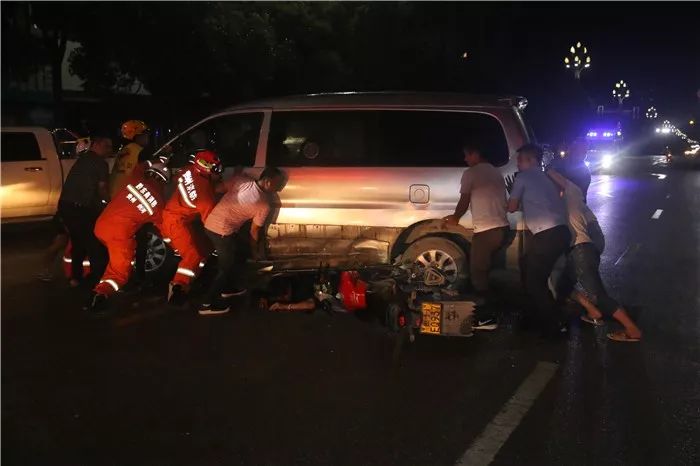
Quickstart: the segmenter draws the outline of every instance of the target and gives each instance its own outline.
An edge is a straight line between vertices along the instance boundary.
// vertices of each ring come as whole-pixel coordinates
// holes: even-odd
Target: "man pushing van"
[[[217,252],[217,273],[209,289],[199,310],[199,315],[215,315],[229,312],[230,307],[226,300],[232,297],[246,293],[245,285],[242,279],[243,273],[241,243],[245,244],[239,236],[239,232],[246,222],[252,221],[248,241],[254,256],[256,255],[260,234],[270,210],[269,194],[281,191],[284,184],[284,174],[277,168],[266,167],[258,180],[247,179],[236,177],[225,182],[222,186],[225,194],[207,217],[204,225],[207,234]]]
[[[489,277],[494,253],[504,245],[509,227],[506,211],[506,187],[502,173],[486,159],[479,148],[466,143],[463,148],[466,163],[469,167],[464,173],[461,181],[460,198],[453,214],[443,218],[447,224],[456,225],[467,210],[471,209],[474,231],[470,252],[470,270],[472,285],[481,301],[488,301]],[[483,304],[477,307],[475,322],[473,328],[479,330],[493,330],[498,327],[494,314],[486,312]]]

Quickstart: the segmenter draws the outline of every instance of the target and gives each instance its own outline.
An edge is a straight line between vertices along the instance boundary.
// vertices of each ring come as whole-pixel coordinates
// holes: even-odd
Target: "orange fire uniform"
[[[203,260],[211,253],[212,246],[202,231],[193,225],[198,216],[204,221],[216,204],[213,184],[210,178],[201,174],[191,167],[184,170],[177,179],[177,187],[167,203],[163,215],[162,232],[166,241],[170,241],[173,248],[179,253],[181,260],[171,283],[187,287],[198,274],[204,264]]]
[[[140,165],[129,182],[112,199],[98,219],[94,231],[98,239],[107,247],[109,254],[109,264],[100,282],[94,289],[95,293],[109,295],[117,291],[127,283],[132,270],[132,262],[134,258],[136,246],[135,234],[145,223],[151,223],[160,226],[164,204],[164,184],[152,178],[143,176],[144,167]]]

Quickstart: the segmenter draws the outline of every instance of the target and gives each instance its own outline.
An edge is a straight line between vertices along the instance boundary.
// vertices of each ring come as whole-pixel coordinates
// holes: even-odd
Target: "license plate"
[[[422,315],[422,319],[420,328],[420,332],[426,334],[433,334],[437,335],[441,334],[442,303],[422,303],[421,307]]]

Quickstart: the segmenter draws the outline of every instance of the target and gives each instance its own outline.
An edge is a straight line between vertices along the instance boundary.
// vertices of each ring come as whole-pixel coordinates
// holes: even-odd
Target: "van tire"
[[[429,264],[435,266],[440,270],[445,273],[449,283],[455,283],[462,286],[466,281],[468,277],[468,259],[466,251],[455,242],[447,238],[430,236],[419,239],[408,246],[402,256],[404,262],[414,262],[418,261],[424,264]]]

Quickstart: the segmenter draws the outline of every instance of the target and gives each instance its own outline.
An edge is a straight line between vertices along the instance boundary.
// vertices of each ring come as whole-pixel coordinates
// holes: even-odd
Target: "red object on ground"
[[[357,271],[344,271],[341,272],[338,290],[342,297],[342,301],[345,308],[350,312],[366,308],[366,299],[367,283],[361,280]]]
[[[72,245],[69,239],[64,252],[62,259],[64,273],[67,278],[72,278]],[[83,277],[87,276],[90,272],[90,262],[87,257],[83,262]]]

